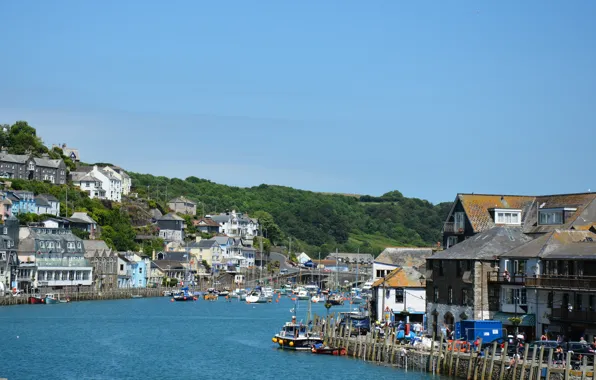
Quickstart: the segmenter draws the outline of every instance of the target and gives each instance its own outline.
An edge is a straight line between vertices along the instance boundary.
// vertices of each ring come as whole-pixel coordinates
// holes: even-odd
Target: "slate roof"
[[[59,200],[54,196],[50,194],[39,194],[39,196],[41,196],[45,198],[47,200],[51,202],[59,202]]]
[[[588,224],[592,225],[595,224],[596,220],[596,193],[581,193],[579,194],[570,194],[542,196],[536,197],[533,207],[531,207],[524,221],[524,231],[527,233],[543,233],[559,229],[568,229],[576,225],[581,226]],[[563,225],[538,225],[538,209],[561,208],[565,207],[578,208],[573,214],[566,217]]]
[[[196,205],[196,203],[190,200],[183,196],[179,196],[181,197],[177,197],[169,201],[169,203],[189,203],[193,205]]]
[[[127,263],[131,263],[131,261],[127,259],[124,255],[120,254],[116,255],[119,256],[117,257]]]
[[[159,220],[175,220],[181,221],[185,220],[181,217],[173,213],[169,213],[167,214],[162,216]]]
[[[163,260],[173,261],[180,262],[187,262],[189,258],[183,256],[187,255],[187,253],[186,251],[163,251],[165,252],[160,252],[158,253],[159,257],[163,257],[162,261]]]
[[[402,267],[423,267],[427,258],[431,256],[433,252],[432,248],[399,247],[391,247],[385,249],[375,260],[375,262]]]
[[[108,250],[110,249],[105,242],[106,241],[100,240],[83,240],[83,243],[85,250],[89,251]]]
[[[55,168],[59,168],[61,163],[63,163],[63,159],[58,159],[40,158],[34,157],[33,159],[35,163],[37,166]]]
[[[101,180],[99,179],[91,173],[79,172],[71,172],[71,180],[74,182],[101,182]]]
[[[219,244],[213,239],[204,239],[197,242],[192,242],[189,246],[189,247],[194,248],[203,248],[207,249],[213,247],[214,245],[218,246]]]
[[[30,157],[29,155],[25,155],[9,154],[3,151],[1,152],[0,153],[0,161],[17,163],[22,164],[26,163],[29,159]]]
[[[426,281],[422,273],[415,269],[410,267],[400,267],[395,269],[383,278],[379,279],[373,283],[372,287],[378,287],[382,285],[386,287],[393,288],[397,288],[401,287],[408,288],[414,288],[412,287],[422,288],[426,286]],[[421,276],[423,277],[422,282],[421,281]]]
[[[184,266],[182,262],[173,260],[156,260],[152,262],[159,268],[163,271],[165,271],[169,269],[167,268],[169,265],[170,269],[169,270],[183,270]]]
[[[74,221],[77,222],[81,222],[91,224],[98,224],[92,218],[88,216],[86,212],[74,212],[68,220]]]
[[[534,196],[506,195],[470,194],[458,194],[456,200],[460,201],[472,226],[474,232],[478,233],[489,229],[495,226],[489,211],[491,209],[498,208],[521,209],[523,216],[534,200]]]
[[[436,253],[428,258],[428,260],[440,259],[447,260],[451,259],[458,260],[464,259],[473,260],[492,260],[499,256],[532,240],[531,236],[524,234],[521,227],[513,227],[497,226],[473,236],[461,242],[446,250]]]
[[[216,236],[211,239],[214,239],[218,244],[223,245],[228,244],[228,240],[232,240],[232,244],[234,243],[232,238],[231,238],[227,236]]]
[[[50,207],[50,204],[46,198],[42,196],[36,196],[35,198],[35,202],[37,206],[48,207]]]
[[[198,220],[193,221],[193,225],[198,226],[208,226],[219,227],[219,223],[218,223],[210,218],[201,218]]]
[[[555,230],[541,236],[502,255],[503,257],[520,258],[538,258],[563,260],[570,259],[596,259],[596,234],[589,231],[559,230]]]

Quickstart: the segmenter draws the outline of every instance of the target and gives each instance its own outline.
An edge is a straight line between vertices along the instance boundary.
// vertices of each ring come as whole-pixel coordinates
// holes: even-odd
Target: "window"
[[[433,299],[435,303],[438,303],[439,301],[439,290],[437,286],[434,287],[434,292]]]
[[[577,311],[582,310],[583,302],[583,298],[582,294],[576,293],[575,296],[575,303],[574,307]]]
[[[444,275],[444,271],[443,269],[444,265],[444,261],[442,260],[438,262],[439,264],[439,276],[443,276]]]
[[[124,269],[124,264],[120,264],[120,271],[123,271]]]
[[[142,269],[140,266],[139,271],[139,273],[142,274]]]
[[[464,220],[465,222],[464,212],[455,212],[454,215],[454,227],[455,231],[462,232],[463,232],[464,228]]]
[[[468,306],[469,300],[468,289],[462,289],[462,298],[461,305],[464,306]]]
[[[466,266],[467,264],[467,260],[459,260],[457,263],[457,272],[456,276],[459,277],[463,276],[463,274],[465,271]]]
[[[562,299],[562,307],[566,308],[570,305],[569,300],[569,294],[565,293],[564,292]]]
[[[77,248],[81,249],[82,247],[82,243],[81,242],[77,242]]]
[[[552,225],[563,224],[563,210],[539,210],[539,225]]]
[[[3,234],[6,235],[7,235],[8,232],[7,227],[4,227],[3,230]]]
[[[446,246],[447,244],[446,248],[449,248],[457,244],[458,242],[458,237],[456,236],[448,236],[447,239]]]
[[[448,289],[448,304],[451,305],[453,304],[453,290],[451,286],[449,286]]]
[[[398,303],[403,303],[404,301],[404,289],[400,288],[399,288],[395,290],[395,302]]]
[[[41,248],[45,248],[45,242],[43,241],[39,241],[39,247]]]
[[[554,293],[552,291],[548,293],[547,303],[547,307],[549,308],[553,308]]]
[[[47,248],[51,249],[54,248],[54,242],[50,241],[48,242],[47,243]]]
[[[517,225],[521,224],[521,210],[503,210],[495,209],[495,224],[502,224]]]

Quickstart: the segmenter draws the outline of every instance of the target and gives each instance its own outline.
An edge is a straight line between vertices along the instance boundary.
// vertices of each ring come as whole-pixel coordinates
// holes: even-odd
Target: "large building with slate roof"
[[[36,157],[30,154],[19,155],[15,154],[9,154],[5,148],[0,151],[0,178],[18,179],[44,181],[48,181],[54,184],[65,184],[67,176],[65,162],[61,159],[50,159],[49,154],[44,154],[40,157]]]

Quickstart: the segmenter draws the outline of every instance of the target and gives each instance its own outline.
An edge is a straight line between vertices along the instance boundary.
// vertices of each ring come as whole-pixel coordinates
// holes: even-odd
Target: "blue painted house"
[[[34,193],[30,191],[7,191],[7,197],[11,200],[12,204],[12,211],[13,215],[28,213],[33,213],[35,214],[37,210]]]
[[[147,279],[148,275],[147,268],[147,264],[145,260],[131,262],[132,276],[132,288],[145,288],[147,285]]]
[[[143,288],[147,287],[149,274],[150,262],[149,258],[143,257],[135,253],[129,252],[118,254],[118,288]]]

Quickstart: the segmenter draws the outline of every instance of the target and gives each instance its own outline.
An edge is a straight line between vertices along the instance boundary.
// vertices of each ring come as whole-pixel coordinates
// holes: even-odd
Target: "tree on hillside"
[[[274,245],[282,240],[282,233],[279,227],[275,222],[273,216],[269,213],[265,211],[260,210],[252,213],[251,216],[257,219],[262,229],[263,235]]]

